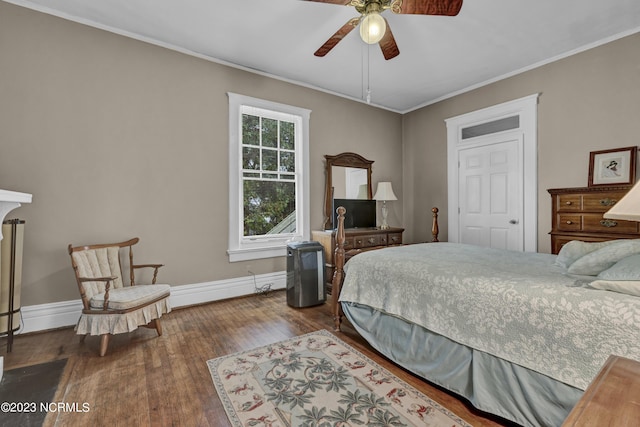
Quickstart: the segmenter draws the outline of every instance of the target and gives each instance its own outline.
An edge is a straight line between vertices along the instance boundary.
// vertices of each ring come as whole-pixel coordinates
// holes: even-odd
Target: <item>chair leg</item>
[[[154,320],[154,322],[155,328],[158,334],[158,336],[162,336],[162,326],[159,318],[158,318]]]
[[[85,334],[84,334],[80,336],[80,343],[84,343],[85,339],[87,335]]]
[[[107,350],[108,345],[110,336],[110,334],[103,334],[102,336],[101,334],[100,349],[100,355],[101,357],[105,355]]]

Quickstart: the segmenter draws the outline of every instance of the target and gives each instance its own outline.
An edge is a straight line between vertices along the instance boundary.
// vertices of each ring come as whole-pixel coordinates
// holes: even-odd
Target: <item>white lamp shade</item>
[[[386,31],[386,22],[384,18],[377,13],[368,13],[362,20],[360,26],[360,35],[363,41],[368,44],[374,44],[379,42],[383,37]]]
[[[392,187],[391,182],[379,182],[377,186],[377,190],[373,198],[380,201],[388,201],[397,200],[397,198],[393,191]]]
[[[604,218],[634,221],[640,222],[640,182],[637,182],[631,190],[608,211],[604,214]]]

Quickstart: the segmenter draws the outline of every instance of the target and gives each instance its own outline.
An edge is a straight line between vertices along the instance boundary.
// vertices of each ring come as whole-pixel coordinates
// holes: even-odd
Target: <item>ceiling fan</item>
[[[388,9],[397,14],[410,14],[456,16],[461,9],[463,0],[306,0],[324,3],[353,6],[361,15],[350,20],[323,44],[313,55],[323,57],[332,49],[348,34],[359,25],[361,38],[368,44],[378,43],[386,60],[392,59],[400,53],[392,33],[385,18],[380,13]]]

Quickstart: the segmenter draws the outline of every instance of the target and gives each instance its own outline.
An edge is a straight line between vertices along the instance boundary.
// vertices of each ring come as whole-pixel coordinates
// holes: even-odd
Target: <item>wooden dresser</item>
[[[602,215],[627,193],[631,186],[608,186],[606,187],[565,188],[547,190],[552,196],[552,216],[551,245],[552,253],[557,254],[562,246],[572,240],[590,241],[594,242],[622,238],[640,238],[639,222],[605,219]]]
[[[600,427],[604,426],[621,427],[637,427],[640,423],[640,372],[640,362],[613,355],[609,358],[564,422],[562,427]]]
[[[345,261],[355,255],[364,251],[378,249],[384,247],[402,244],[403,228],[394,228],[392,227],[388,229],[370,228],[365,228],[345,229]],[[323,247],[325,258],[325,276],[328,283],[331,283],[335,267],[334,257],[336,246],[336,230],[324,230],[322,231],[312,231],[312,239],[320,243]]]

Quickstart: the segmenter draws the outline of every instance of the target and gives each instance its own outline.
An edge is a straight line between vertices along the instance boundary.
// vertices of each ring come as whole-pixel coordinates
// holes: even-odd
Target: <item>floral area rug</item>
[[[214,359],[207,362],[215,386],[232,426],[281,427],[322,427],[367,425],[372,426],[394,426],[471,427],[465,421],[430,399],[327,331],[322,330],[252,350]]]

